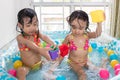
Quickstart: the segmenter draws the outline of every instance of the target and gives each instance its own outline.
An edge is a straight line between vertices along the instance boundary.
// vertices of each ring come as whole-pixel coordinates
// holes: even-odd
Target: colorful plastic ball
[[[42,47],[46,47],[46,43],[44,42],[42,42]]]
[[[120,74],[120,69],[116,69],[115,71],[115,75],[116,75]]]
[[[98,52],[100,53],[104,51],[103,47],[98,47]]]
[[[50,47],[51,45],[50,44],[46,44],[46,47]]]
[[[91,43],[91,47],[94,49],[98,48],[97,47],[97,44],[95,43]]]
[[[13,67],[16,69],[22,66],[22,62],[19,60],[18,60],[14,62]]]
[[[120,63],[116,60],[112,60],[110,63],[110,65],[114,68],[116,64],[118,64]]]
[[[106,69],[101,69],[99,73],[100,77],[103,79],[108,79],[109,77],[109,71]]]
[[[61,75],[57,76],[56,80],[66,80],[66,77]]]
[[[108,50],[108,52],[107,53],[109,57],[110,55],[115,53],[114,52],[113,50]]]
[[[114,70],[119,69],[120,69],[120,64],[116,64],[114,67]]]
[[[118,58],[119,57],[115,54],[111,54],[110,56],[110,60],[117,60]]]
[[[7,71],[9,72],[8,73],[13,76],[16,77],[16,70],[12,69],[11,69]]]
[[[108,50],[107,47],[106,49],[105,47],[104,50],[107,54]]]
[[[12,60],[13,63],[18,60],[21,60],[20,56],[15,56]]]
[[[92,52],[92,48],[93,47],[89,46],[88,51],[89,53]]]

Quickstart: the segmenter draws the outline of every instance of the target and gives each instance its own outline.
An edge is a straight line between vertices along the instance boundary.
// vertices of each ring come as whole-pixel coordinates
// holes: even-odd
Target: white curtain
[[[112,0],[112,4],[111,13],[111,20],[110,25],[111,29],[110,27],[110,33],[113,37],[120,38],[120,0]]]

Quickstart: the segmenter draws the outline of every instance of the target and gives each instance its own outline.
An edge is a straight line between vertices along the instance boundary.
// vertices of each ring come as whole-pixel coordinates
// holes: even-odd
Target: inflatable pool
[[[102,33],[102,34],[99,38],[93,39],[90,40],[90,43],[91,49],[90,49],[88,57],[91,61],[93,63],[97,66],[99,67],[101,63],[102,58],[107,58],[110,60],[106,63],[107,65],[107,69],[103,69],[100,71],[102,72],[89,69],[85,70],[87,75],[87,80],[120,80],[120,63],[119,65],[120,59],[120,40],[113,38],[104,33]],[[20,53],[18,49],[16,39],[15,39],[11,41],[6,45],[2,48],[0,50],[0,80],[17,80],[17,78],[10,74],[13,74],[8,72],[12,69],[13,69],[13,63],[15,62],[16,58],[18,59]],[[77,80],[77,76],[76,75],[71,69],[67,63],[67,55],[65,58],[55,71],[54,74],[56,76],[56,80]],[[51,64],[50,62],[48,63],[43,65],[42,69],[39,70],[35,72],[30,72],[27,76],[27,80],[46,80],[44,74],[48,69]],[[66,35],[69,32],[65,31],[55,31],[53,32],[43,32],[46,34],[50,36],[56,43],[56,44],[60,45],[63,39]]]

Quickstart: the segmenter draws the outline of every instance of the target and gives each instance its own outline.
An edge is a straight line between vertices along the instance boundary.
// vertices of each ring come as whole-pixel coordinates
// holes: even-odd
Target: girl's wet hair
[[[72,13],[67,19],[69,25],[71,26],[72,21],[76,19],[80,20],[78,19],[80,19],[84,21],[87,21],[87,25],[85,29],[86,30],[90,28],[88,28],[89,24],[89,18],[87,13],[81,10],[77,10],[73,12]]]
[[[19,11],[17,16],[18,22],[19,23],[24,27],[24,18],[28,18],[26,17],[30,18],[29,24],[30,23],[32,23],[33,16],[34,18],[36,16],[38,22],[38,20],[37,15],[35,11],[33,9],[27,8],[25,8]],[[21,28],[20,31],[18,30],[18,26],[16,26],[16,31],[20,32],[21,32],[21,33],[24,37],[25,34]],[[36,33],[39,33],[39,29],[38,32]]]

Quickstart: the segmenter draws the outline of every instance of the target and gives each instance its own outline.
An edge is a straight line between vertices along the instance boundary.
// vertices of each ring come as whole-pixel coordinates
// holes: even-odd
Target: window
[[[34,0],[33,4],[34,8],[37,13],[39,20],[39,26],[40,30],[45,31],[56,31],[69,30],[69,26],[66,20],[66,19],[70,14],[72,12],[79,9],[83,10],[87,12],[89,16],[90,24],[89,26],[92,32],[93,31],[96,29],[96,23],[93,23],[91,20],[91,16],[89,15],[91,11],[101,9],[99,10],[104,10],[106,14],[106,19],[103,23],[102,26],[103,24],[103,32],[109,33],[110,27],[109,23],[110,17],[110,0]]]

